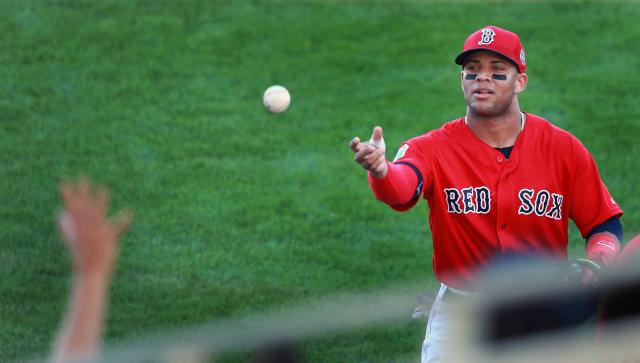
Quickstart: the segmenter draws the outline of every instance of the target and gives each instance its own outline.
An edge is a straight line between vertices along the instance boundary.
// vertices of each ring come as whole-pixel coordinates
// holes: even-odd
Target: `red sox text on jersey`
[[[473,213],[482,214],[488,214],[491,210],[491,194],[489,188],[485,186],[479,187],[469,187],[460,189],[452,188],[445,188],[444,191],[447,208],[448,213],[465,214]],[[534,214],[540,217],[545,217],[557,220],[561,220],[562,212],[562,205],[564,198],[561,194],[551,193],[544,189],[537,192],[533,189],[522,189],[517,193],[521,203],[517,210],[518,214],[528,215]]]

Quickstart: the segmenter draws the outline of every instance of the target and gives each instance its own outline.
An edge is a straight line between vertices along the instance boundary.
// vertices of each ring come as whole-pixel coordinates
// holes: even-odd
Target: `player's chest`
[[[489,157],[455,160],[446,160],[436,166],[432,188],[428,197],[431,203],[439,203],[442,209],[451,214],[490,214],[499,210],[509,210],[521,215],[528,215],[560,220],[566,207],[571,184],[571,174],[567,172],[561,163],[534,158],[506,158],[497,152]]]

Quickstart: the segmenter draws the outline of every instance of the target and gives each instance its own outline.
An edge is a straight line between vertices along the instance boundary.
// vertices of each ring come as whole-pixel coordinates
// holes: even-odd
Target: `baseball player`
[[[468,109],[465,116],[446,123],[442,127],[402,143],[393,161],[387,161],[382,127],[374,127],[370,141],[362,142],[356,137],[349,143],[357,162],[368,171],[369,184],[376,198],[398,211],[407,211],[423,197],[429,205],[429,223],[433,239],[433,268],[441,287],[430,312],[422,352],[422,363],[442,361],[443,346],[448,334],[446,310],[447,301],[472,294],[480,272],[487,269],[493,260],[506,255],[530,255],[567,259],[568,231],[569,218],[573,220],[586,240],[586,253],[588,258],[605,267],[610,266],[621,248],[622,230],[619,218],[623,213],[604,185],[592,156],[577,138],[539,116],[521,111],[517,97],[527,86],[525,51],[517,34],[494,26],[487,26],[471,34],[464,43],[463,51],[454,59],[461,67],[461,86]]]

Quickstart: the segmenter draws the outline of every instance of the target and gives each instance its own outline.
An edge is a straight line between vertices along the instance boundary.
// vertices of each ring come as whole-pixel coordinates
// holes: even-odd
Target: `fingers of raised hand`
[[[370,170],[384,161],[384,154],[378,149],[370,145],[366,145],[368,146],[356,154],[355,161],[361,165],[364,169]]]
[[[73,205],[75,201],[74,197],[76,193],[74,192],[75,186],[73,183],[66,181],[62,181],[59,186],[60,195],[65,209],[69,209]]]
[[[106,215],[110,197],[107,189],[103,187],[96,187],[92,186],[88,178],[84,177],[77,182],[64,181],[60,183],[60,194],[65,210],[74,215],[78,213],[95,213],[99,215]]]
[[[130,226],[133,221],[133,212],[125,209],[118,212],[115,217],[111,221],[111,226],[116,236],[121,236]]]
[[[372,142],[377,143],[381,142],[383,139],[383,132],[381,127],[379,126],[375,126],[372,133],[371,140]]]
[[[110,196],[109,191],[104,187],[100,186],[96,188],[92,202],[94,203],[95,209],[99,216],[103,217],[107,215],[109,202],[110,200]]]
[[[59,218],[60,229],[64,238],[73,242],[76,238],[81,239],[88,239],[87,243],[91,243],[97,237],[109,238],[108,235],[119,236],[127,227],[131,223],[132,213],[128,211],[119,213],[113,220],[107,222],[107,216],[110,199],[110,195],[107,189],[101,186],[92,186],[88,178],[83,178],[76,182],[62,182],[60,185],[60,192],[64,209]],[[75,232],[70,233],[71,229]]]
[[[375,160],[373,160],[370,168],[368,169],[374,171],[379,171],[384,163],[386,163],[386,160],[383,154],[381,154],[379,150],[375,152],[379,155],[378,156]]]
[[[354,137],[351,141],[349,145],[352,150],[352,151],[357,152],[359,151],[361,143],[359,137]]]
[[[370,145],[366,143],[360,143],[357,147],[357,149],[354,158],[355,161],[361,164],[363,162],[364,162],[367,157],[368,156],[374,152],[375,152],[375,148]]]
[[[65,210],[64,210],[59,213],[58,218],[58,227],[61,234],[64,240],[68,243],[75,243],[76,239],[77,239],[76,234],[75,228],[71,217],[69,213]]]

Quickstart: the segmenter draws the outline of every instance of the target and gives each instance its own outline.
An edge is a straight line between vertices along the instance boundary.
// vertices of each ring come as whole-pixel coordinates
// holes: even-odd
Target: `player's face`
[[[527,80],[526,74],[519,73],[515,65],[506,59],[491,52],[477,52],[468,57],[463,67],[461,78],[463,93],[470,113],[485,117],[493,117],[503,115],[513,106],[517,106],[517,95],[525,89]]]

